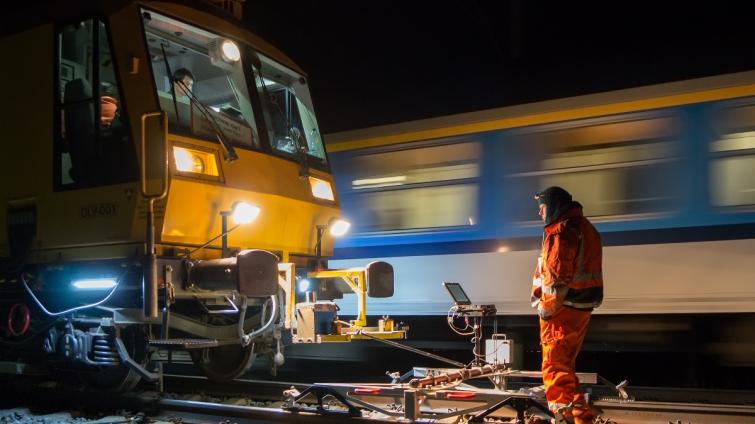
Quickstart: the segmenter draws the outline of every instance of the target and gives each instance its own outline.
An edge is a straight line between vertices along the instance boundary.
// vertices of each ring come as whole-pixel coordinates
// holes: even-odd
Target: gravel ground
[[[95,419],[76,416],[69,412],[62,412],[40,415],[36,415],[26,408],[16,408],[14,409],[0,410],[0,424],[123,424],[140,423],[144,421],[143,415],[138,415],[128,414],[107,416]]]

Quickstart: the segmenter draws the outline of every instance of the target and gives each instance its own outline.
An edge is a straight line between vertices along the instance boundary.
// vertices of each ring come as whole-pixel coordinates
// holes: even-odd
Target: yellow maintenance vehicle
[[[258,355],[270,355],[274,366],[283,365],[283,338],[299,343],[342,342],[361,337],[404,338],[405,332],[392,326],[366,327],[366,296],[385,297],[393,295],[393,268],[382,261],[346,270],[327,270],[325,258],[332,253],[334,237],[347,231],[350,223],[343,219],[304,72],[280,51],[244,28],[240,21],[240,1],[77,1],[39,3],[29,11],[3,16],[0,45],[9,61],[2,72],[6,86],[0,108],[2,131],[0,179],[0,287],[0,370],[18,372],[63,368],[77,371],[92,386],[115,390],[128,389],[141,379],[158,380],[155,353],[178,349],[188,351],[195,366],[211,379],[228,380],[244,374]],[[360,314],[350,323],[339,320],[334,303],[303,299],[297,288],[306,285],[322,299],[355,292]]]

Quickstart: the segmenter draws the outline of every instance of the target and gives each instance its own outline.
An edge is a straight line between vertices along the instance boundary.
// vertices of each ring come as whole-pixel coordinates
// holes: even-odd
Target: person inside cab
[[[193,94],[194,76],[188,69],[184,68],[178,68],[173,74],[172,80],[173,84],[172,88],[174,93],[176,97],[189,97]]]

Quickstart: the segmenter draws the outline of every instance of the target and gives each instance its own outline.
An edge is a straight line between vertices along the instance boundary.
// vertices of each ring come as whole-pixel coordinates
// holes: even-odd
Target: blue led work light
[[[99,278],[95,279],[88,279],[74,280],[71,285],[77,289],[84,290],[94,290],[109,289],[115,287],[117,284],[117,280],[114,278]]]

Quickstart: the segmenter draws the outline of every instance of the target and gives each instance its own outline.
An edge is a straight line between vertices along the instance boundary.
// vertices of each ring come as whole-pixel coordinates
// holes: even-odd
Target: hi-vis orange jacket
[[[541,254],[534,274],[531,301],[533,307],[536,307],[541,318],[548,319],[565,306],[590,311],[602,304],[603,294],[602,261],[602,246],[599,234],[590,222],[583,216],[582,207],[578,202],[573,202],[570,208],[563,213],[552,223],[545,227]]]

